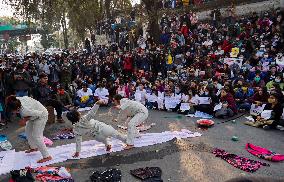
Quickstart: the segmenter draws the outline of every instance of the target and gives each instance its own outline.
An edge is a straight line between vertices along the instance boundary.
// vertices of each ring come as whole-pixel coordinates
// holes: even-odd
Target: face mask
[[[175,89],[175,93],[179,93],[180,91],[180,89]]]
[[[275,81],[276,83],[280,83],[281,80],[279,79],[275,79]]]
[[[257,82],[261,81],[260,80],[260,77],[255,77],[254,81],[255,80]]]
[[[209,92],[205,92],[205,95],[209,95]]]
[[[60,95],[64,95],[64,91],[65,90],[61,89],[59,90],[58,91],[59,96]]]

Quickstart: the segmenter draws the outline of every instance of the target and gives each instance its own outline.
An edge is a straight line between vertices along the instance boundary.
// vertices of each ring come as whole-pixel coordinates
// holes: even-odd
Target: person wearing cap
[[[125,148],[126,150],[134,147],[134,138],[139,136],[139,133],[136,127],[143,123],[148,117],[148,109],[143,105],[139,102],[127,99],[128,98],[124,98],[120,95],[116,95],[115,94],[114,99],[115,108],[120,110],[123,112],[120,112],[119,117],[123,114],[125,114],[128,116],[127,121],[130,121],[128,122],[127,131],[127,138],[126,142],[127,146]]]
[[[107,153],[111,150],[111,143],[109,142],[109,138],[111,137],[116,138],[124,142],[126,140],[126,136],[120,133],[111,126],[99,121],[94,119],[95,116],[98,110],[100,105],[103,104],[101,101],[98,101],[86,115],[82,116],[81,117],[80,113],[76,110],[71,111],[66,114],[67,119],[72,122],[73,126],[73,131],[75,135],[76,143],[76,151],[73,156],[75,158],[79,157],[81,150],[82,137],[89,134],[90,135],[94,136],[94,139],[105,144]]]

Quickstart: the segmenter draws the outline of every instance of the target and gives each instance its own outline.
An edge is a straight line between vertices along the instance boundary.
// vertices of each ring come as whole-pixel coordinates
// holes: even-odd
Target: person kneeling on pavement
[[[110,151],[111,149],[111,145],[108,140],[110,136],[118,139],[124,142],[126,141],[126,136],[120,133],[111,126],[99,121],[93,119],[101,104],[103,104],[102,102],[98,101],[87,114],[82,117],[81,117],[79,112],[75,110],[68,112],[66,116],[68,120],[72,122],[73,126],[73,131],[75,135],[76,143],[76,151],[73,157],[79,157],[81,150],[82,135],[90,134],[94,136],[96,140],[105,144],[106,146],[106,151]]]

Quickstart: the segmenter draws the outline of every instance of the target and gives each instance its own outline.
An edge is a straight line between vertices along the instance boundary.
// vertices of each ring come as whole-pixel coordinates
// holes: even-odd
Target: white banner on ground
[[[5,160],[0,167],[0,175],[6,174],[13,170],[25,169],[23,168],[28,167],[34,168],[58,163],[63,162],[69,159],[76,159],[71,156],[74,154],[76,148],[75,143],[59,146],[52,148],[48,148],[48,152],[53,158],[52,160],[45,163],[37,163],[38,160],[42,158],[40,152],[36,152],[28,154],[27,155],[24,151],[16,152],[14,150],[10,151],[0,152],[0,156],[3,156]],[[197,132],[192,132],[183,128],[181,131],[167,131],[160,133],[151,133],[141,134],[139,138],[135,138],[134,143],[134,147],[140,147],[149,146],[166,142],[176,138],[180,139],[198,137],[202,135]],[[82,142],[82,150],[78,159],[80,159],[107,154],[106,148],[104,144],[94,140]],[[125,144],[119,140],[112,138],[110,141],[112,148],[111,152],[115,152],[122,151]]]

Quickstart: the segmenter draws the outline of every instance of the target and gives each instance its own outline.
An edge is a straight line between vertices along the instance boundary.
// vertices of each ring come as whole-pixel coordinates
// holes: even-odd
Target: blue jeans
[[[246,103],[239,104],[239,109],[245,109],[243,110],[249,111],[251,107],[251,105],[252,104],[248,103],[244,102]]]
[[[94,105],[94,100],[95,99],[91,98],[89,100],[84,103],[81,102],[80,99],[76,99],[75,101],[75,105],[81,107],[79,108],[84,108],[92,105],[93,103]]]
[[[21,97],[28,96],[28,91],[26,90],[19,90],[21,91],[16,91],[16,97]]]

